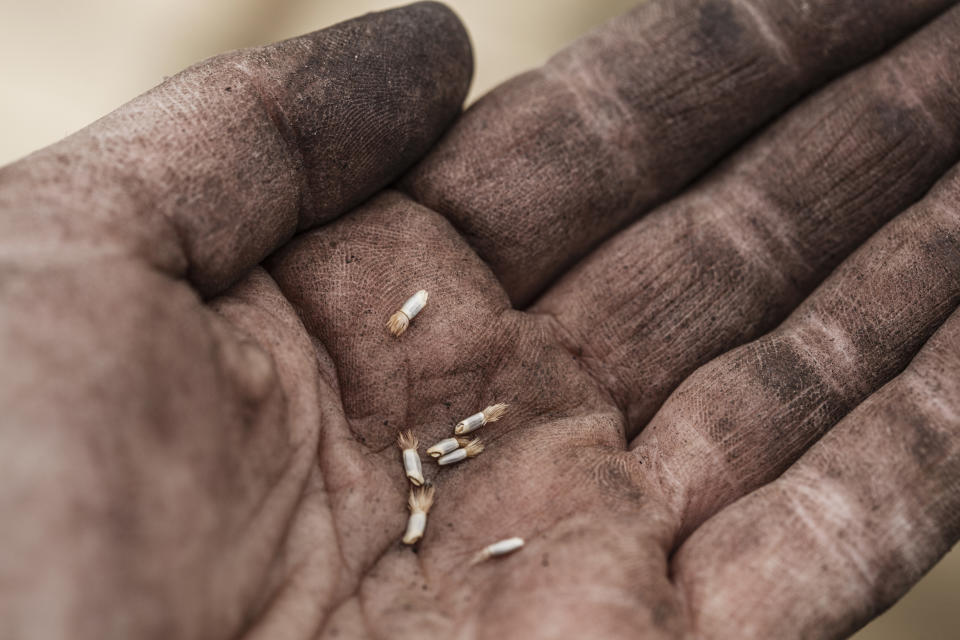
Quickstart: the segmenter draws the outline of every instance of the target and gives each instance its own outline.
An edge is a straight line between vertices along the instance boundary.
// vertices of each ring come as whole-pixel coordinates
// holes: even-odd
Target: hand
[[[320,80],[273,97],[283,130],[336,132],[335,143],[287,135],[288,145],[235,147],[263,116],[229,134],[214,118],[187,153],[136,148],[122,125],[142,121],[146,107],[129,106],[98,129],[6,170],[3,299],[3,469],[4,560],[0,620],[20,634],[85,636],[250,637],[839,637],[899,597],[960,535],[960,316],[960,174],[949,170],[960,157],[960,9],[929,22],[948,2],[848,2],[652,2],[574,44],[543,68],[503,85],[469,111],[399,186],[287,244],[261,268],[251,267],[292,233],[328,221],[389,180],[410,156],[336,200],[346,176],[315,168],[331,149],[375,149],[361,168],[406,145],[351,133],[349,117],[319,121],[304,100],[330,85]],[[417,554],[401,545],[407,487],[393,440],[406,427],[429,445],[459,419],[497,400],[512,404],[509,416],[480,432],[488,447],[479,457],[447,470],[424,464],[438,497]],[[402,107],[422,124],[402,129],[415,155],[444,124],[463,91],[463,36],[440,9],[420,8],[436,18],[411,45],[460,52],[460,56],[412,55],[396,44],[382,48],[426,85],[448,78],[446,96]],[[397,340],[382,327],[406,296],[421,287],[431,291],[429,306]],[[527,538],[527,548],[507,558],[467,568],[477,548],[514,534]],[[290,186],[307,175],[300,207],[294,186],[267,193],[235,177],[238,171]],[[302,164],[259,161],[271,150],[304,153]],[[206,93],[184,112],[215,115]],[[182,116],[169,116],[159,141],[169,140]],[[827,81],[873,56],[877,59],[823,88]],[[166,85],[179,97],[191,73]],[[883,49],[914,29],[916,34],[886,54]],[[138,165],[110,157],[118,148]]]
[[[289,303],[257,263],[299,231],[321,225],[357,205],[396,178],[429,148],[460,111],[473,65],[466,33],[455,16],[438,4],[423,3],[337,25],[324,31],[263,48],[227,54],[192,67],[74,136],[0,171],[0,548],[0,638],[227,638],[259,621],[269,626],[280,588],[302,578],[290,565],[304,551],[337,554],[317,463],[318,434],[330,428],[314,348]],[[310,566],[307,574],[337,580],[335,565]]]

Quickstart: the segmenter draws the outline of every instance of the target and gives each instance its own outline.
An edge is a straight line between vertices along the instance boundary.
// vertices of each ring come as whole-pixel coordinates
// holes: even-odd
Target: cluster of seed
[[[397,443],[402,452],[402,457],[405,474],[412,485],[408,500],[409,516],[406,530],[402,539],[405,544],[412,545],[421,539],[425,531],[427,516],[435,498],[435,487],[425,483],[418,449],[419,441],[409,430],[398,434]],[[479,438],[463,437],[491,422],[499,420],[506,412],[508,404],[498,403],[487,407],[457,423],[452,437],[443,439],[427,449],[427,453],[441,466],[453,464],[478,456],[486,447]],[[387,328],[397,338],[406,331],[411,321],[426,305],[428,294],[425,290],[420,290],[408,299],[404,304],[388,321]],[[495,542],[476,553],[472,560],[472,564],[497,556],[504,555],[523,547],[524,539],[515,537]]]

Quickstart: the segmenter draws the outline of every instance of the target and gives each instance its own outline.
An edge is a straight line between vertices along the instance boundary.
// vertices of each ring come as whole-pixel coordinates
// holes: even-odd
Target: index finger
[[[555,277],[614,231],[674,194],[752,132],[807,91],[877,53],[951,4],[951,0],[884,0],[870,3],[869,12],[856,0],[811,0],[799,3],[774,0],[652,0],[581,39],[539,69],[507,82],[477,103],[405,181],[412,197],[448,217],[498,275],[515,304],[525,305]]]
[[[469,40],[457,17],[442,4],[423,2],[337,24],[321,31],[268,46],[224,54],[191,67],[67,139],[0,170],[1,255],[10,260],[37,257],[46,264],[88,256],[129,256],[146,259],[153,267],[187,277],[204,295],[218,293],[297,231],[330,220],[385,186],[427,150],[458,113],[473,71]]]

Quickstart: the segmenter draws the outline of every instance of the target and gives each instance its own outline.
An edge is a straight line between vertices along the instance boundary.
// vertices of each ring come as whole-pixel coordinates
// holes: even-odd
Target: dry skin
[[[375,15],[264,49],[231,53],[191,68],[73,137],[0,171],[0,407],[0,637],[332,638],[841,638],[894,601],[960,537],[960,179],[960,11],[945,0],[836,0],[651,0],[481,100],[453,125],[471,73],[467,38],[453,15],[432,3]],[[396,432],[408,429],[434,443],[491,397],[511,404],[511,418],[483,432],[491,450],[465,464],[424,470],[444,484],[417,552],[401,544],[409,482],[397,470]],[[398,341],[382,326],[415,285],[441,301]],[[476,549],[513,534],[528,540],[524,552],[462,570]]]

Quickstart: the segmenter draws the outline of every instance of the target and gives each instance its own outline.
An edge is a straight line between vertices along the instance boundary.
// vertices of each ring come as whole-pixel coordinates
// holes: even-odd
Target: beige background
[[[225,50],[259,44],[299,34],[371,10],[389,7],[400,1],[378,0],[136,0],[30,1],[0,0],[0,165],[69,134],[192,62]],[[470,100],[513,74],[541,63],[554,51],[590,27],[629,8],[635,0],[448,0],[469,27],[475,48],[476,72]],[[854,637],[858,640],[954,640],[960,637],[960,549],[956,549],[895,607]]]

